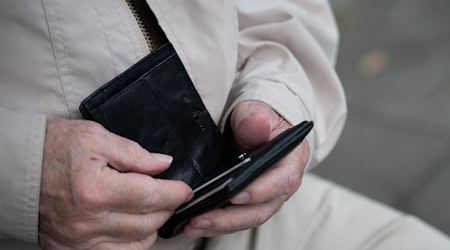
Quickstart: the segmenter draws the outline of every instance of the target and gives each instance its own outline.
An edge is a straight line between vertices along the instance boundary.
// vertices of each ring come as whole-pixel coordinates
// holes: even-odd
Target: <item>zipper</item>
[[[142,18],[138,11],[136,6],[132,0],[125,0],[128,7],[131,12],[132,16],[134,17],[135,23],[137,26],[137,30],[140,31],[140,37],[144,39],[148,47],[148,51],[149,53],[153,51],[153,47],[152,42],[150,38],[150,35],[147,28],[144,23]]]
[[[132,21],[140,39],[140,41],[145,53],[148,54],[165,44],[168,41],[164,33],[160,27],[156,18],[148,5],[145,0],[125,0],[126,5],[129,13],[131,17]]]

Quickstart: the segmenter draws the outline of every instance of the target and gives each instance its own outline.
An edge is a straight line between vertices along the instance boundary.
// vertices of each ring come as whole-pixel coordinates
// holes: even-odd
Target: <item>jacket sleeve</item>
[[[31,242],[37,242],[39,202],[41,172],[43,149],[46,125],[46,119],[45,115],[34,113],[29,113],[12,111],[0,108],[0,238],[9,237]]]
[[[315,124],[314,131],[307,137],[312,152],[308,167],[314,166],[322,160],[333,148],[343,128],[346,115],[346,106],[344,94],[342,87],[334,69],[337,51],[338,35],[337,28],[329,5],[326,0],[277,0],[238,0],[237,5],[240,36],[239,45],[238,72],[229,97],[224,117],[228,117],[234,107],[241,102],[247,100],[258,100],[267,103],[292,124],[297,124],[304,120],[313,120]]]

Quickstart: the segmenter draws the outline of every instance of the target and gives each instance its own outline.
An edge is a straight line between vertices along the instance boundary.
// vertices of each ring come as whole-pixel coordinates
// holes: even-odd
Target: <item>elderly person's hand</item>
[[[48,120],[45,141],[41,184],[39,217],[39,238],[41,246],[45,249],[123,249],[148,250],[156,240],[158,228],[169,218],[175,209],[187,200],[192,192],[189,186],[180,181],[157,180],[150,177],[167,169],[171,162],[171,157],[165,155],[150,153],[136,143],[111,133],[98,124],[88,121]]]
[[[226,234],[238,231],[257,227],[261,225],[265,222],[279,210],[283,204],[300,186],[305,166],[309,157],[309,147],[308,143],[305,139],[295,150],[277,164],[277,166],[256,180],[232,200],[233,205],[223,208],[214,210],[192,219],[188,225],[184,228],[184,233],[189,236],[196,236],[209,237]],[[266,143],[291,126],[288,122],[284,120],[281,116],[265,103],[254,101],[248,101],[240,104],[235,108],[232,114],[230,124],[233,131],[234,140],[239,150],[244,151],[250,151],[255,149]]]

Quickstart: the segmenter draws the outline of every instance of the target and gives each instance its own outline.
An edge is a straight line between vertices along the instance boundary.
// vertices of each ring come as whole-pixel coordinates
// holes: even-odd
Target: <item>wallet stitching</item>
[[[179,148],[187,157],[191,166],[195,168],[200,175],[204,178],[205,178],[204,174],[202,173],[198,167],[194,162],[191,157],[184,148],[183,148],[181,143],[178,138],[173,131],[175,130],[173,129],[170,130],[170,135],[174,136],[175,139],[176,137],[176,143],[178,144]],[[162,112],[163,109],[157,98],[156,98],[153,90],[150,86],[146,85],[144,85],[147,90],[152,96],[155,104],[158,105],[159,108],[157,110],[168,123],[169,124],[171,124],[171,120],[168,118],[164,112]],[[172,128],[173,128],[172,124],[171,127]]]
[[[166,63],[176,55],[176,53],[171,54],[171,55],[151,69],[146,73],[144,74],[135,81],[119,92],[107,100],[96,108],[92,110],[92,112],[96,112],[97,110],[114,101],[126,94],[139,84],[142,83],[142,79],[153,72],[154,71],[158,69],[164,64]]]
[[[103,86],[87,97],[85,101],[82,102],[82,106],[84,104],[88,107],[87,103],[93,104],[93,103],[97,102],[97,100],[103,96],[99,94],[106,91],[107,91],[112,88],[113,88],[113,82],[114,83],[123,76],[128,74],[132,72],[138,68],[144,68],[148,66],[154,60],[149,60],[155,57],[156,57],[160,56],[164,54],[166,49],[170,49],[171,44],[167,43],[156,50],[151,54],[150,54],[139,61],[134,65],[122,73],[117,76],[112,80]],[[177,53],[172,49],[172,51],[169,50],[171,54],[169,55],[167,59]],[[156,67],[163,62],[160,62],[160,63],[154,66],[151,70]],[[139,65],[140,63],[144,63],[143,65]],[[140,79],[137,79],[133,82],[135,82]],[[92,107],[92,105],[88,106]],[[96,109],[99,107],[95,108]]]

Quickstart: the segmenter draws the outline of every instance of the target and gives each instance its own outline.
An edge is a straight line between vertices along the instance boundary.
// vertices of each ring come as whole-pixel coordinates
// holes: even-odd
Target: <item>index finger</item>
[[[305,154],[306,139],[303,143],[287,156],[278,163],[277,166],[255,180],[242,192],[230,201],[234,204],[258,204],[279,198],[284,196],[287,199],[299,188],[307,160],[308,154]]]
[[[126,172],[136,172],[144,174],[156,175],[166,170],[170,165],[172,161],[172,156],[156,153],[151,153],[137,143],[131,140],[109,132],[104,138],[104,144],[100,146],[108,145],[102,149],[101,154],[111,166],[118,170]]]
[[[107,207],[109,211],[125,212],[138,214],[143,213],[150,213],[154,211],[169,210],[174,210],[185,202],[193,191],[188,185],[181,181],[155,179],[147,175],[135,173],[120,173],[113,169],[109,169],[105,179],[108,187],[103,189],[103,196],[102,201],[103,205]]]

